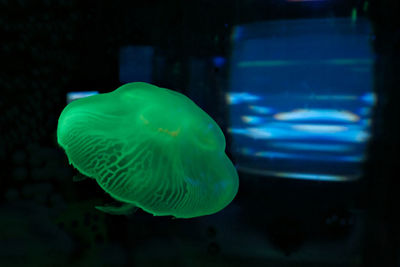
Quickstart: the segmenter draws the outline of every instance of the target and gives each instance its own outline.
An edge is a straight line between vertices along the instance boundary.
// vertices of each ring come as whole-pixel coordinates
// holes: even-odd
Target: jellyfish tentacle
[[[103,212],[115,215],[123,215],[132,214],[136,212],[138,208],[138,207],[132,204],[128,203],[123,203],[123,204],[119,206],[110,204],[102,206],[95,206],[95,208]]]
[[[73,181],[76,182],[82,181],[88,179],[89,177],[80,173],[77,173],[77,174],[73,176]]]

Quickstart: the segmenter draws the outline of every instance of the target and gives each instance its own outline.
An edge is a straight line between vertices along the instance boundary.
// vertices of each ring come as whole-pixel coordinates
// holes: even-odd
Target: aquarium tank
[[[266,21],[236,26],[232,33],[233,49],[231,63],[231,77],[229,90],[226,94],[226,100],[230,107],[230,126],[228,130],[232,135],[232,152],[237,160],[237,167],[245,172],[288,178],[335,181],[350,181],[358,179],[362,176],[362,164],[368,155],[366,149],[371,134],[372,112],[377,97],[373,91],[372,69],[374,56],[371,45],[372,32],[370,22],[363,18],[328,18]]]
[[[31,266],[249,267],[267,266],[280,267],[302,266],[313,267],[400,267],[400,187],[398,182],[400,161],[400,89],[400,0],[394,0],[104,0],[0,0],[0,224],[0,267]]]

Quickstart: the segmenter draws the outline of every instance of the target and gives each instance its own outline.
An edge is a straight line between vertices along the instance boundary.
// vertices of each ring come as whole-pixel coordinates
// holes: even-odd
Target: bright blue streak
[[[340,162],[359,162],[364,158],[362,155],[344,156],[325,155],[321,154],[316,155],[312,155],[301,153],[297,154],[293,153],[288,153],[273,151],[262,151],[258,152],[254,153],[256,154],[252,154],[252,156],[263,157],[271,159],[293,159],[311,161],[317,161]]]
[[[283,123],[270,123],[266,126],[243,128],[233,128],[229,129],[231,133],[236,134],[243,135],[255,139],[282,140],[293,140],[316,141],[320,140],[331,141],[343,142],[362,143],[368,140],[369,134],[365,131],[365,127],[358,125],[350,125],[346,126],[347,130],[340,132],[326,132],[322,133],[314,132],[306,132],[295,130],[287,124]]]
[[[311,143],[289,142],[275,142],[270,145],[275,148],[279,148],[289,150],[295,150],[310,151],[331,152],[347,152],[352,150],[352,146],[347,144],[325,144]]]

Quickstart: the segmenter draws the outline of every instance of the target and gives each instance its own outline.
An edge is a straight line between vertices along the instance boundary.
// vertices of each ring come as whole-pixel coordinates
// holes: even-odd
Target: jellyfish
[[[219,126],[210,116],[187,97],[180,93],[143,82],[127,83],[111,92],[91,96],[73,101],[66,106],[59,117],[57,131],[57,141],[67,155],[69,162],[82,174],[95,180],[101,188],[120,204],[119,206],[102,206],[97,208],[105,212],[116,214],[126,214],[138,208],[157,216],[172,216],[176,218],[190,218],[213,214],[225,208],[234,198],[238,191],[239,181],[237,171],[225,152],[225,138]]]

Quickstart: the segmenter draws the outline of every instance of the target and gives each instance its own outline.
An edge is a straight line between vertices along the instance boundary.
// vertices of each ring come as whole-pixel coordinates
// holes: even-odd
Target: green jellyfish
[[[57,132],[58,143],[65,151],[70,163],[81,173],[96,180],[99,186],[113,198],[123,205],[116,207],[112,206],[96,207],[103,211],[116,214],[125,214],[138,207],[156,216],[170,215],[179,218],[191,218],[216,213],[228,205],[237,194],[239,181],[237,171],[225,153],[225,138],[220,128],[213,119],[186,96],[171,90],[140,82],[126,84],[109,93],[100,94],[76,100],[67,105],[59,117]]]

